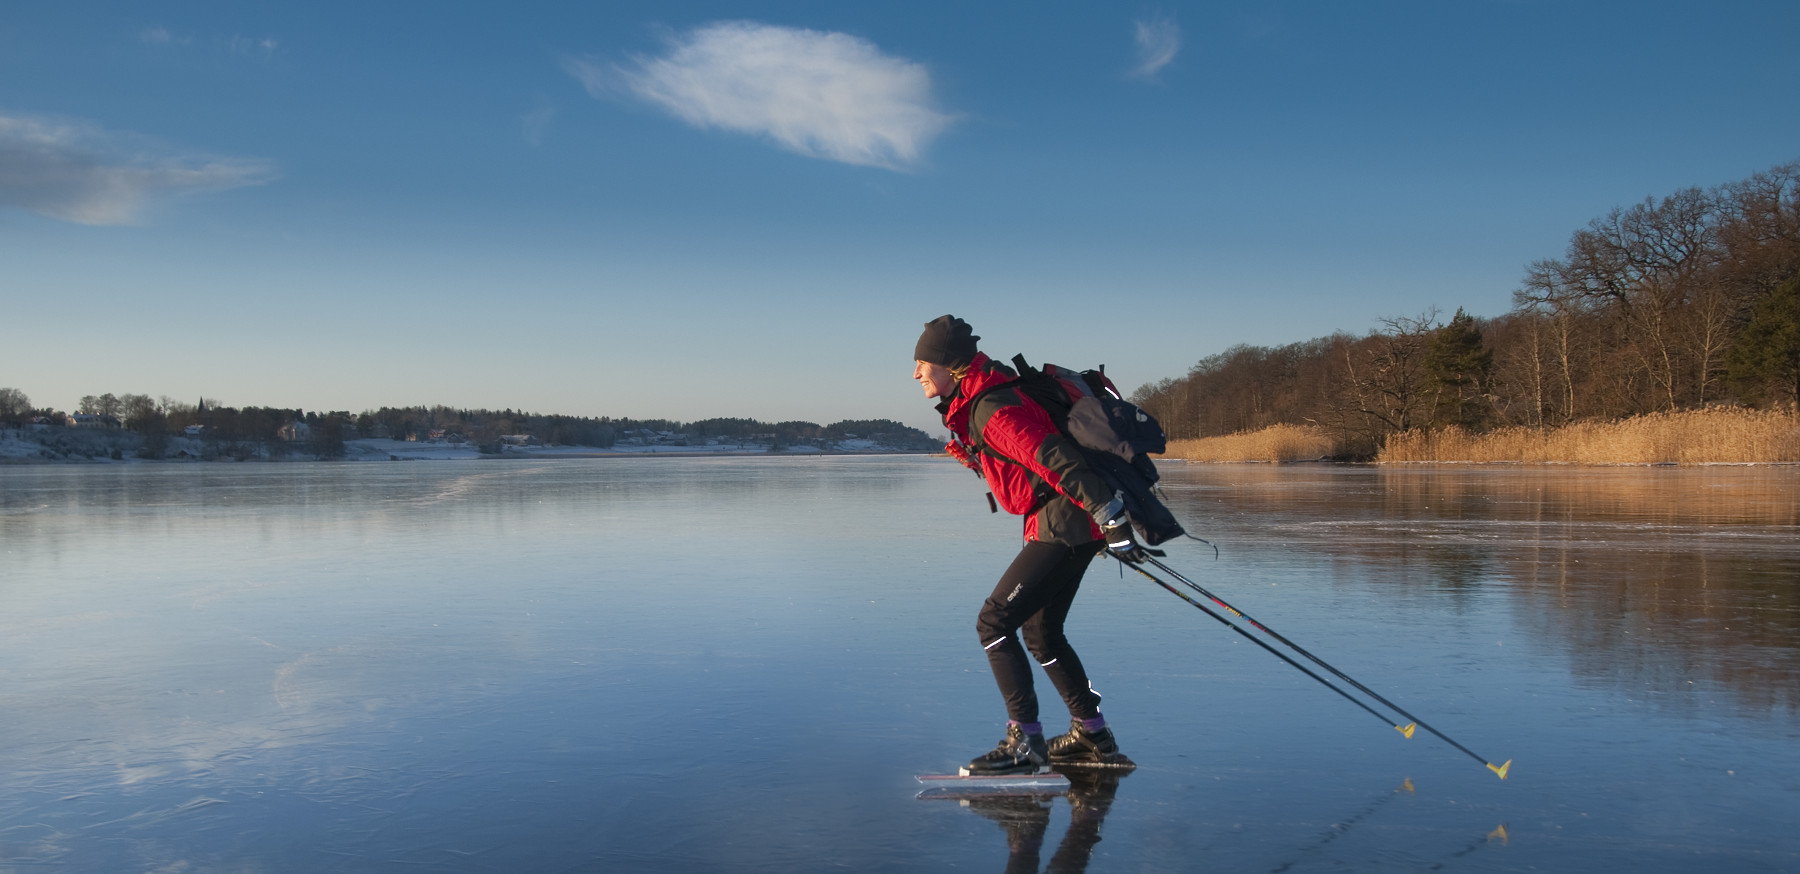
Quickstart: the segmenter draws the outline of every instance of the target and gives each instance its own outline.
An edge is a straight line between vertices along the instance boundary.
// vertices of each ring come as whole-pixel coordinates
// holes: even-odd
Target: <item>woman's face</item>
[[[955,387],[955,380],[948,368],[921,360],[915,362],[913,378],[921,384],[925,398],[934,398],[945,397],[951,394]]]

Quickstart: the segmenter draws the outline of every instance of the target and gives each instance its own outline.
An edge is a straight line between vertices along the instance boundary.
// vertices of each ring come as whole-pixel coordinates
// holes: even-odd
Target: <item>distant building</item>
[[[304,422],[296,420],[278,429],[277,434],[283,440],[290,442],[298,442],[310,439],[311,427]]]
[[[514,435],[504,435],[499,438],[500,444],[511,446],[538,446],[542,444],[535,436],[524,434],[516,434]]]
[[[70,426],[81,428],[118,428],[123,426],[118,418],[110,415],[92,414],[75,414],[67,417]]]
[[[194,424],[186,426],[183,430],[187,436],[200,436],[204,434],[207,426],[200,424]]]

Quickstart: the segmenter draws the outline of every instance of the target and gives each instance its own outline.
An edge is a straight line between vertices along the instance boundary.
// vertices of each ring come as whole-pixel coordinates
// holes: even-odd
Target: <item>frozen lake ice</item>
[[[1219,545],[1175,544],[1168,563],[1486,757],[1515,762],[1507,782],[1424,731],[1410,741],[1139,577],[1096,562],[1068,625],[1135,771],[1112,784],[1080,783],[1063,796],[968,803],[915,799],[914,773],[949,772],[999,738],[1005,718],[972,625],[977,607],[1017,547],[1018,519],[988,514],[979,481],[951,461],[922,456],[3,467],[0,482],[0,871],[95,871],[569,871],[1016,870],[1035,860],[1058,870],[1800,871],[1800,471],[1792,467],[1574,468],[1166,465],[1164,487],[1190,531]],[[1047,727],[1061,730],[1053,695],[1044,695]]]

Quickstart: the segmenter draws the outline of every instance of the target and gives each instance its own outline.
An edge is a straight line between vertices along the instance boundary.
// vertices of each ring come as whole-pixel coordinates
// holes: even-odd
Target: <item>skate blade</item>
[[[1138,765],[1122,753],[1109,754],[1098,761],[1089,760],[1052,762],[1053,767],[1060,768],[1134,770]]]
[[[965,766],[959,769],[958,774],[953,777],[946,775],[917,775],[916,778],[922,781],[928,778],[935,779],[945,779],[964,778],[977,779],[989,777],[1015,777],[1049,773],[1050,767],[1046,766],[1033,766],[1001,771],[989,771],[978,774],[972,773],[969,767]]]

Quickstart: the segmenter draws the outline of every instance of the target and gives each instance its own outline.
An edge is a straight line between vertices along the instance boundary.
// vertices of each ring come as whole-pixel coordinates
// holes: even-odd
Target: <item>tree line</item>
[[[769,442],[776,446],[800,444],[818,441],[838,442],[849,439],[865,439],[896,448],[929,450],[941,448],[938,442],[922,431],[891,420],[844,420],[828,425],[804,421],[788,421],[770,424],[744,418],[715,418],[688,423],[677,430],[693,438]]]
[[[754,419],[708,419],[684,424],[676,420],[575,416],[441,406],[383,407],[358,413],[250,406],[234,408],[204,397],[191,404],[168,397],[110,393],[82,397],[75,413],[106,417],[105,422],[142,435],[144,457],[162,457],[172,435],[191,433],[215,447],[221,455],[244,458],[264,454],[277,458],[300,450],[322,458],[343,457],[347,440],[384,438],[404,441],[440,439],[465,442],[497,452],[503,436],[525,436],[543,444],[604,448],[613,446],[625,435],[674,435],[687,442],[723,439],[779,447],[820,440],[870,439],[891,448],[927,450],[938,445],[923,432],[891,420],[846,420],[826,426],[804,421],[764,423]],[[23,390],[0,387],[0,425],[20,428],[37,421],[60,425],[68,420],[62,410],[34,407]]]
[[[1564,256],[1528,264],[1510,311],[1495,318],[1474,318],[1460,309],[1446,321],[1439,310],[1384,318],[1364,337],[1341,333],[1276,347],[1239,345],[1198,361],[1186,375],[1142,386],[1132,396],[1178,440],[1216,436],[1282,424],[1316,424],[1357,455],[1372,455],[1393,432],[1453,426],[1479,431],[1505,425],[1548,426],[1723,404],[1766,406],[1800,403],[1800,160],[1709,189],[1692,188],[1613,210],[1573,233]]]

